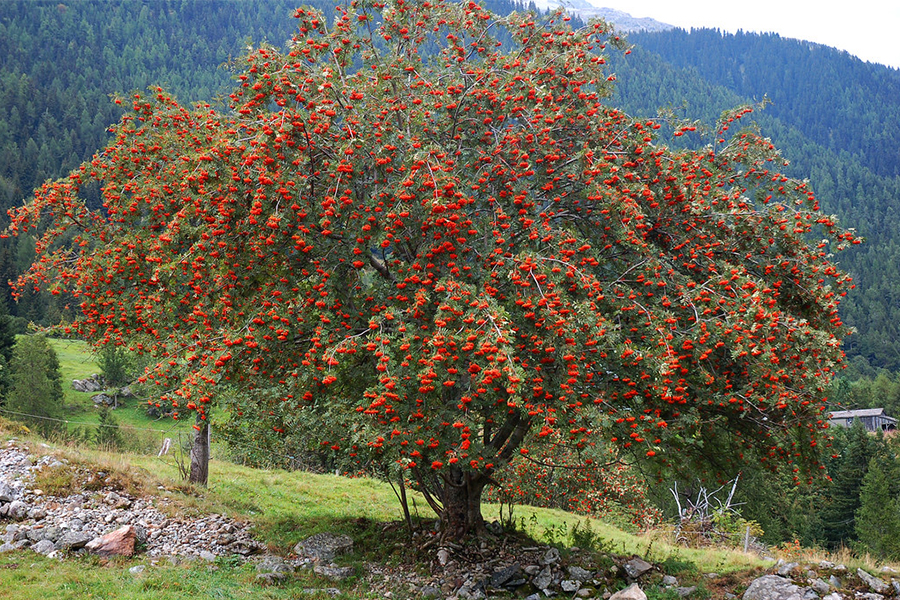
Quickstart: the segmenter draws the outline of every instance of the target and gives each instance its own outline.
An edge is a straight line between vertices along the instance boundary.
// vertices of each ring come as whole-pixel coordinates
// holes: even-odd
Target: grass
[[[408,562],[418,558],[415,547],[407,541],[403,527],[384,528],[383,524],[402,520],[400,506],[390,486],[378,480],[275,470],[260,470],[216,460],[210,463],[210,486],[203,490],[182,483],[179,461],[171,455],[157,459],[155,451],[164,436],[176,439],[179,432],[190,429],[190,423],[149,420],[139,400],[132,400],[114,413],[136,453],[109,453],[87,446],[69,443],[50,449],[31,439],[32,451],[51,452],[67,458],[72,469],[39,471],[38,484],[49,491],[70,492],[82,479],[71,474],[92,469],[108,472],[127,492],[167,497],[171,509],[181,515],[224,514],[252,525],[255,536],[273,552],[287,555],[298,541],[321,531],[350,534],[359,549],[344,564]],[[336,587],[306,572],[283,586],[265,587],[256,582],[253,567],[224,559],[214,564],[173,565],[163,561],[151,566],[146,559],[104,562],[91,557],[56,561],[28,552],[0,554],[0,599],[75,598],[159,599],[218,598],[295,598],[306,588]],[[664,535],[633,535],[601,521],[556,510],[520,506],[515,508],[515,527],[536,541],[560,547],[565,554],[573,543],[603,553],[641,556],[655,563],[665,563],[696,575],[706,572],[728,573],[760,568],[764,564],[752,555],[718,549],[687,549],[670,544]],[[98,421],[89,395],[73,391],[70,380],[83,379],[98,371],[88,346],[81,341],[50,340],[59,355],[71,427],[90,427]],[[411,509],[423,524],[435,518],[420,495],[410,493]],[[360,581],[353,579],[343,585],[343,598],[366,598]],[[488,504],[482,508],[488,521],[500,518],[500,506]],[[142,564],[147,565],[145,572],[135,575],[128,568]],[[6,424],[6,431],[22,437],[19,428]],[[303,594],[303,598],[327,597]]]
[[[100,371],[91,348],[87,343],[79,340],[51,338],[47,339],[56,352],[60,363],[60,369],[63,380],[64,399],[69,433],[73,435],[82,434],[91,435],[98,423],[98,413],[91,398],[95,394],[75,391],[70,384],[74,379],[85,379]],[[148,453],[159,449],[165,436],[175,439],[180,436],[187,439],[191,429],[190,423],[167,418],[157,419],[147,415],[145,399],[129,398],[123,400],[119,407],[111,414],[122,429],[127,449]]]

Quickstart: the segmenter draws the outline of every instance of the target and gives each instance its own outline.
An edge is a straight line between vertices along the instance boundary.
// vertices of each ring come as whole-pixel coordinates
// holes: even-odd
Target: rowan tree
[[[38,262],[20,284],[78,295],[83,316],[73,327],[97,344],[123,344],[159,359],[145,376],[178,411],[197,411],[202,418],[224,388],[245,394],[230,411],[286,435],[312,436],[321,447],[390,466],[418,484],[452,537],[481,527],[481,494],[497,469],[528,449],[528,441],[557,433],[575,448],[598,438],[622,452],[674,465],[699,456],[714,461],[754,452],[762,461],[795,464],[814,452],[825,423],[822,390],[841,360],[838,300],[849,280],[828,261],[829,252],[856,240],[821,213],[807,184],[779,174],[783,162],[769,141],[739,126],[751,108],[725,115],[711,144],[697,151],[670,150],[656,140],[657,122],[634,119],[604,102],[614,79],[603,58],[607,45],[619,44],[601,21],[573,32],[562,14],[546,19],[522,12],[499,18],[473,3],[396,0],[390,3],[359,1],[326,16],[312,10],[297,10],[298,32],[285,50],[264,46],[247,51],[229,111],[182,107],[161,89],[134,95],[109,147],[63,180],[43,186],[28,205],[12,214],[15,234],[52,222],[37,244]],[[102,210],[85,207],[78,190],[91,181],[102,182]]]

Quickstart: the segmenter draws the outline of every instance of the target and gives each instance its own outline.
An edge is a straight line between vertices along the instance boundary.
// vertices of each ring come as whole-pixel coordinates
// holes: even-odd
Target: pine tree
[[[885,452],[872,459],[862,480],[859,499],[860,506],[855,515],[855,529],[859,547],[883,559],[894,559],[900,556],[900,502],[898,502],[898,482],[900,482],[900,465],[893,454]]]
[[[27,336],[19,339],[15,346],[11,363],[11,387],[6,404],[7,413],[13,418],[24,422],[44,436],[49,436],[62,430],[63,424],[60,419],[62,415],[63,395],[59,362],[56,353],[43,336]]]
[[[835,445],[840,451],[830,471],[833,481],[830,502],[823,507],[822,518],[825,542],[832,547],[838,547],[856,539],[855,516],[860,507],[860,489],[869,464],[875,452],[873,439],[867,433],[858,419],[846,433],[839,430],[835,440]]]

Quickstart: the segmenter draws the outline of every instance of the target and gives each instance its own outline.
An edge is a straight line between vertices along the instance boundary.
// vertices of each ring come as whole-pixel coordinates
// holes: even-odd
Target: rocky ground
[[[878,600],[900,596],[900,575],[888,568],[874,573],[824,561],[812,565],[780,561],[766,572],[720,575],[713,573],[676,574],[636,557],[624,557],[571,548],[564,553],[550,546],[524,545],[521,538],[496,529],[488,537],[461,545],[429,547],[429,533],[417,533],[411,543],[422,549],[414,563],[390,564],[366,562],[359,580],[371,597],[467,600],[497,597],[513,597],[534,600],[551,597],[614,600],[646,600],[648,592],[652,598],[742,598],[746,600]],[[181,519],[166,498],[138,498],[116,488],[115,481],[101,472],[90,472],[50,456],[34,457],[21,442],[12,439],[0,447],[0,552],[36,552],[63,560],[78,553],[144,555],[153,559],[215,561],[218,556],[238,556],[255,562],[260,585],[278,585],[290,581],[298,570],[310,569],[327,580],[340,581],[361,573],[356,567],[340,565],[342,555],[352,550],[354,541],[348,536],[322,533],[300,542],[286,558],[265,553],[264,545],[253,539],[246,525],[219,515]],[[45,469],[70,470],[91,485],[89,490],[56,497],[35,487],[35,474]],[[338,588],[327,588],[328,593],[338,594]]]

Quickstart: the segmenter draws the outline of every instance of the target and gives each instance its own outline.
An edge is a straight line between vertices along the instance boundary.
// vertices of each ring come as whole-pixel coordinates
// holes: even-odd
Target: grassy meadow
[[[349,534],[356,541],[356,551],[340,560],[364,574],[364,563],[376,562],[387,567],[421,563],[422,555],[409,540],[398,499],[389,484],[375,479],[249,468],[216,459],[211,462],[209,488],[195,488],[183,483],[178,455],[159,457],[155,454],[163,437],[187,439],[191,424],[147,417],[144,400],[132,398],[113,412],[126,441],[123,452],[106,452],[90,444],[66,440],[53,445],[21,433],[21,429],[7,422],[0,423],[8,437],[15,435],[35,452],[52,453],[79,464],[112,474],[124,489],[134,494],[163,496],[179,515],[223,514],[252,525],[254,535],[274,553],[287,556],[295,544],[310,535],[325,531]],[[265,587],[256,581],[254,566],[232,558],[220,557],[215,563],[152,561],[146,557],[106,561],[91,557],[55,560],[27,551],[0,554],[0,598],[23,600],[55,598],[176,599],[213,598],[323,598],[332,596],[303,590],[340,586],[342,598],[368,598],[368,586],[359,576],[338,584],[320,579],[309,571],[283,585]],[[673,545],[665,531],[639,535],[623,531],[608,523],[556,510],[519,506],[515,509],[512,529],[528,543],[552,544],[564,551],[575,544],[594,550],[598,556],[636,555],[700,577],[706,572],[731,573],[757,570],[766,564],[754,555],[726,549],[690,549]],[[97,412],[88,394],[73,391],[70,380],[86,378],[99,370],[88,346],[81,341],[50,340],[59,357],[64,381],[66,412],[69,431],[97,427]],[[435,519],[423,498],[410,492],[410,505],[415,519],[426,529]],[[500,518],[500,506],[487,504],[483,510],[488,521]],[[35,484],[51,490],[57,482],[40,480]],[[146,568],[138,574],[129,569],[142,565]]]

